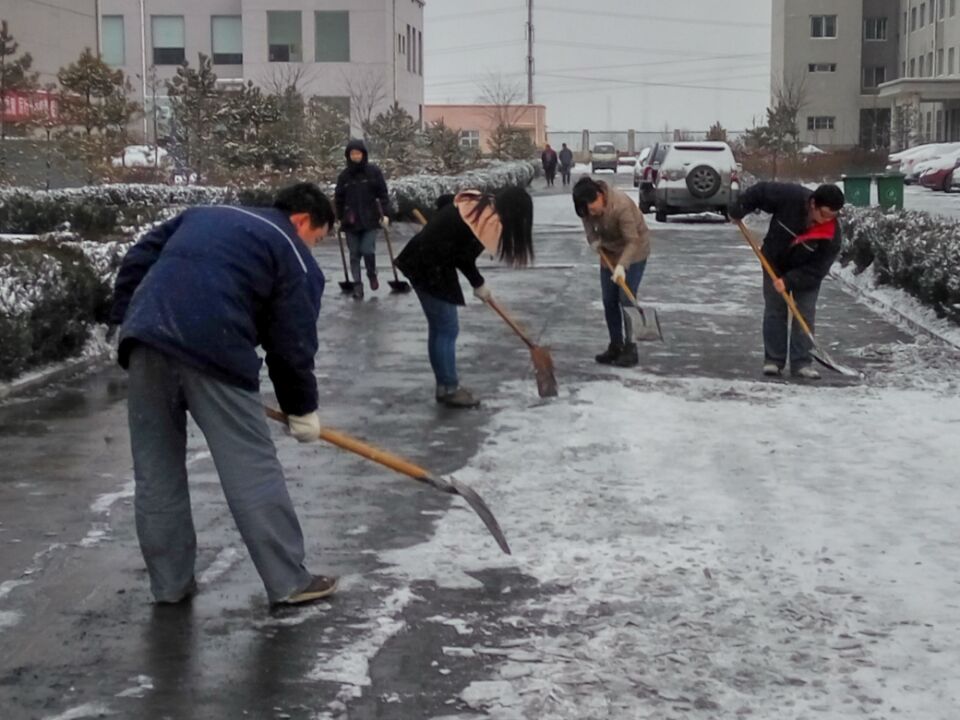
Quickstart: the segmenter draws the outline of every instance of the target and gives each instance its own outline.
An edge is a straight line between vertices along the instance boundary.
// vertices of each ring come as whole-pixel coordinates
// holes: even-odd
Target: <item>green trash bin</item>
[[[842,177],[846,201],[850,204],[857,207],[869,207],[871,198],[871,187],[873,175],[843,175]]]
[[[879,206],[885,210],[894,209],[901,210],[904,206],[904,184],[905,175],[898,173],[889,173],[876,175],[878,190]]]

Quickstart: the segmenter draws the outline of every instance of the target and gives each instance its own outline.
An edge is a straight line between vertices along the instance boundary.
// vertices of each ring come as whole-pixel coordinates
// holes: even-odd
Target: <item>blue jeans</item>
[[[788,329],[788,309],[787,304],[773,286],[768,274],[764,272],[763,285],[764,306],[763,332],[765,361],[775,363],[781,368],[785,367],[788,351],[787,345]],[[790,333],[790,342],[789,353],[791,370],[795,371],[812,363],[811,351],[813,344],[803,331],[798,322],[794,320]],[[798,308],[812,330],[815,330],[815,312],[819,291],[819,287],[794,292],[793,296]]]
[[[458,312],[457,305],[440,299],[426,292],[416,289],[417,295],[421,303],[428,325],[428,353],[431,366],[435,375],[437,385],[456,388],[459,384],[456,368],[456,358],[455,345],[459,333]]]
[[[601,290],[606,322],[611,343],[620,344],[633,341],[632,324],[630,317],[622,308],[627,307],[632,307],[632,303],[626,295],[612,279],[612,272],[602,264],[600,274]],[[626,284],[636,296],[640,284],[645,270],[646,260],[631,264],[626,270]]]
[[[361,257],[365,264],[368,275],[376,275],[375,252],[375,245],[377,230],[346,231],[346,238],[350,256],[350,263],[353,280],[358,283],[362,281],[361,272]]]

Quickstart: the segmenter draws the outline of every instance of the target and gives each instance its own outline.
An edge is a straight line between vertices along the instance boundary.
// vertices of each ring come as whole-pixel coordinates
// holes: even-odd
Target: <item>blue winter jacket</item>
[[[316,326],[324,284],[324,276],[284,212],[270,208],[194,207],[149,232],[127,252],[117,276],[111,322],[121,324],[119,362],[126,369],[133,345],[144,343],[219,380],[252,391],[258,391],[261,362],[255,347],[263,345],[270,376],[281,408],[288,414],[301,415],[314,411],[318,401],[314,362],[318,347]]]

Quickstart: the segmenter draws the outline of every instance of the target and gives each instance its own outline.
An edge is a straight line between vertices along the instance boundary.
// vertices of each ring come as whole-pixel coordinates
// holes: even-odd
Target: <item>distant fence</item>
[[[559,147],[565,142],[573,151],[587,153],[597,142],[609,142],[614,144],[619,152],[635,153],[658,142],[672,142],[684,140],[701,141],[706,139],[707,131],[694,131],[678,129],[660,131],[610,130],[547,131],[547,140],[553,147]],[[746,131],[728,131],[727,138],[732,141],[742,137]]]

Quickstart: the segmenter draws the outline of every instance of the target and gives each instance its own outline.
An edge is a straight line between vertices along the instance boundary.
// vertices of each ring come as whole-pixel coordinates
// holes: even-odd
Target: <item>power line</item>
[[[542,8],[545,12],[593,17],[612,17],[620,19],[636,19],[651,22],[673,23],[687,25],[718,26],[769,30],[770,26],[765,23],[732,21],[734,20],[693,20],[688,17],[679,17],[659,16],[646,14],[591,10],[578,10],[570,8],[548,7]]]

